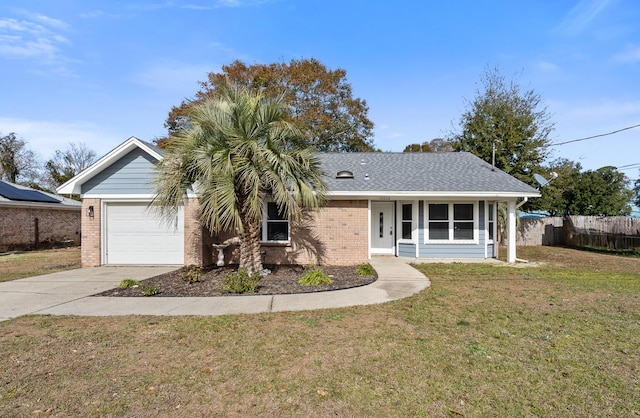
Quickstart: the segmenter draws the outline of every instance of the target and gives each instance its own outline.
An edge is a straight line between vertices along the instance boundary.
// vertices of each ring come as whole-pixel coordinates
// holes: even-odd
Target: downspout
[[[516,211],[526,203],[527,203],[528,199],[528,197],[524,197],[522,201],[515,206],[515,209]],[[514,261],[519,262],[528,263],[528,260],[522,259],[520,259],[516,257]]]

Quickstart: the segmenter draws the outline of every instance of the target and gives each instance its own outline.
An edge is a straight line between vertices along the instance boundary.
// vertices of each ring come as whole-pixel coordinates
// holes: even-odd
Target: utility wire
[[[566,144],[576,142],[607,136],[612,135],[617,133],[635,128],[640,127],[640,124],[639,124],[627,127],[621,129],[606,133],[587,137],[583,138],[576,139],[563,142],[550,144],[549,147],[553,146],[557,146]]]

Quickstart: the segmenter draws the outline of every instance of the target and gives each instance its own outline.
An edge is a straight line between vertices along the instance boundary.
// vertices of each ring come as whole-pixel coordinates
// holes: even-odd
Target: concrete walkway
[[[0,321],[27,314],[102,316],[127,315],[215,315],[325,309],[382,303],[410,296],[430,286],[429,280],[422,274],[407,264],[405,260],[397,258],[377,258],[369,261],[378,274],[378,280],[371,284],[357,288],[315,293],[283,295],[259,295],[212,297],[97,297],[92,295],[115,287],[124,279],[141,280],[176,269],[176,266],[162,267],[101,267],[73,270],[0,283]]]

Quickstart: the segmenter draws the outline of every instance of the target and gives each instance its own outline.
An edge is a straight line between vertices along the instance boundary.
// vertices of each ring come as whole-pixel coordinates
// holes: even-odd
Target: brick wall
[[[93,267],[101,265],[101,199],[83,199],[81,216],[82,224],[82,236],[81,259],[83,267]],[[94,217],[87,216],[88,206],[93,206],[94,210]]]
[[[80,245],[80,219],[81,213],[80,208],[41,208],[0,206],[0,252],[15,250],[45,248],[55,245],[69,245],[61,241],[73,240],[73,245]],[[36,218],[37,222],[37,243],[36,240]]]
[[[261,249],[264,253],[264,263],[269,264],[309,264],[332,265],[349,265],[367,262],[368,258],[368,202],[364,200],[335,200],[329,202],[317,212],[310,212],[300,221],[291,226],[291,245],[273,244],[263,244]],[[237,264],[239,259],[239,247],[235,245],[225,249],[225,262]]]

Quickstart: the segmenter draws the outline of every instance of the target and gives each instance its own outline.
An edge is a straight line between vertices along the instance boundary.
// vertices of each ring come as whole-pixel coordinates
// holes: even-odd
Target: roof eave
[[[512,192],[490,191],[329,191],[325,194],[329,197],[341,197],[374,198],[378,197],[400,198],[404,199],[411,198],[487,198],[503,199],[532,198],[541,197],[540,193],[534,192],[520,192],[516,191]]]

